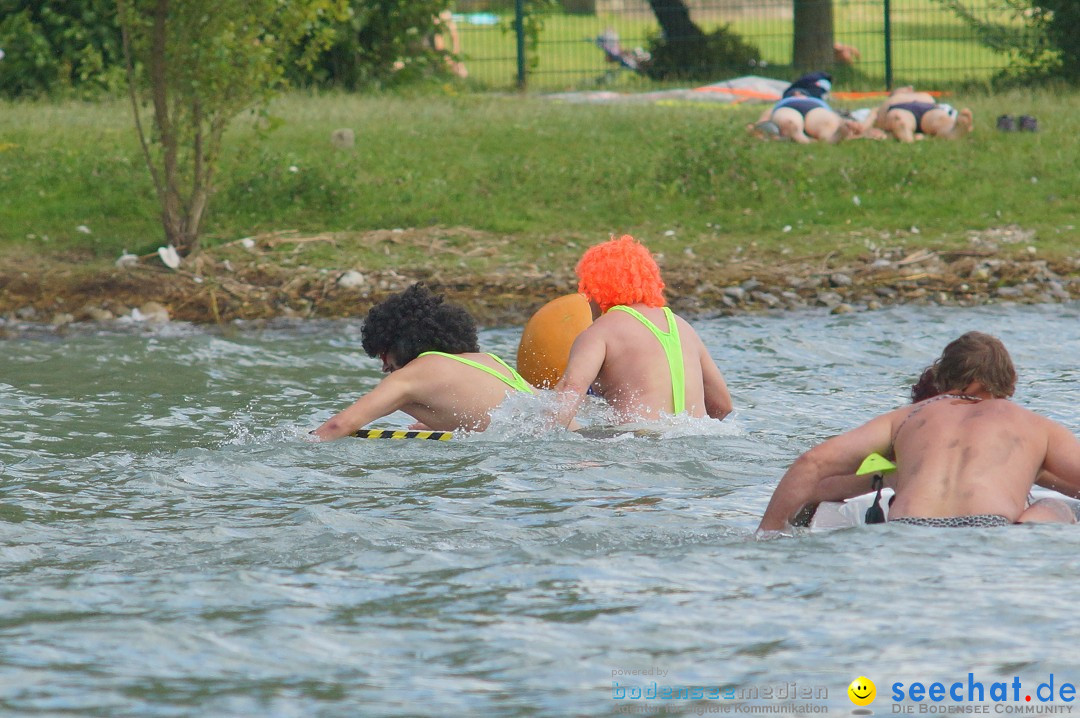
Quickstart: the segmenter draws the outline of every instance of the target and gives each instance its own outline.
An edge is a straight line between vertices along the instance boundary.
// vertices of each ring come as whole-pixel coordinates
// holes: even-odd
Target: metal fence
[[[600,46],[616,40],[621,51],[629,57],[637,50],[647,51],[650,37],[660,33],[656,17],[646,0],[562,0],[561,11],[546,13],[537,44],[528,43],[515,19],[515,0],[457,0],[454,17],[466,68],[474,84],[497,89],[519,87],[544,91],[614,87],[620,89],[641,89],[655,85],[640,72],[612,60]],[[879,90],[891,85],[914,84],[920,87],[949,86],[988,80],[1008,65],[1008,59],[980,44],[976,31],[938,0],[833,0],[833,39],[838,46],[833,66],[829,68],[847,90]],[[792,65],[794,25],[793,0],[691,0],[687,3],[694,23],[707,32],[725,25],[759,50],[761,62],[749,67],[716,67],[713,82],[751,73],[789,80],[797,71]],[[970,0],[964,5],[978,17],[1005,24],[1017,21],[1003,9],[1000,0]]]

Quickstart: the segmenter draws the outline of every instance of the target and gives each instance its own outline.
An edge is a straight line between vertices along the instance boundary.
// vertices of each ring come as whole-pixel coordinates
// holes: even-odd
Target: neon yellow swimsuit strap
[[[513,380],[512,382],[508,381],[505,377],[501,378],[515,388],[526,393],[534,393],[534,387],[526,380],[513,368],[506,362],[498,356],[490,353],[486,354],[497,362],[508,371],[509,371]]]
[[[680,337],[674,315],[668,307],[662,307],[668,323],[668,332],[663,332],[639,312],[631,307],[623,305],[612,306],[609,311],[616,310],[622,311],[633,316],[646,326],[660,342],[668,361],[671,376],[674,413],[679,414],[685,411],[685,376]]]
[[[512,374],[510,378],[489,367],[473,360],[458,355],[436,351],[430,351],[419,354],[417,358],[429,355],[435,355],[445,357],[482,371],[500,380],[512,388],[516,390],[528,393],[534,393],[533,387],[511,367],[503,360],[496,355],[488,353],[488,355]]]

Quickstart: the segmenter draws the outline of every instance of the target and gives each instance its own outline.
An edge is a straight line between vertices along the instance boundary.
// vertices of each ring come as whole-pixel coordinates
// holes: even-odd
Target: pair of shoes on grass
[[[1022,115],[1015,118],[1009,115],[1001,115],[997,120],[997,129],[1005,132],[1018,131],[1038,132],[1038,123],[1037,119],[1029,115]]]

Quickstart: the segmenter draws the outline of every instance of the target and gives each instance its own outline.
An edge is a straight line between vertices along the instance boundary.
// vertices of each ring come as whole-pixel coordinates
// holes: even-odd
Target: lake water
[[[702,320],[695,323],[730,383],[737,410],[726,422],[676,422],[659,438],[588,439],[532,429],[537,408],[525,401],[501,410],[488,434],[449,442],[348,440],[312,445],[305,433],[379,381],[378,363],[361,355],[359,322],[313,322],[220,330],[189,327],[74,329],[60,337],[43,328],[0,344],[0,714],[105,716],[602,715],[621,713],[675,715],[755,710],[777,714],[851,714],[847,685],[863,674],[877,684],[876,715],[892,713],[891,685],[900,682],[1023,682],[1018,706],[1054,673],[1055,686],[1080,682],[1080,653],[1075,648],[1080,529],[1049,526],[943,531],[881,526],[758,541],[753,532],[779,475],[808,446],[906,401],[907,387],[949,340],[972,328],[1004,338],[1021,372],[1017,401],[1080,430],[1080,305],[1032,307],[908,308],[835,316],[815,312]],[[520,330],[484,330],[483,348],[513,358]],[[681,686],[706,687],[688,698],[645,698]],[[400,414],[382,425],[406,425]]]

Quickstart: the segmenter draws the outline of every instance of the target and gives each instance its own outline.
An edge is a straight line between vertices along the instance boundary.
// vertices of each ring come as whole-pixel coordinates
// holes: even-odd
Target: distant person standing
[[[566,369],[555,388],[559,403],[557,421],[560,426],[569,425],[589,389],[616,409],[620,423],[680,414],[721,419],[732,411],[732,403],[724,378],[694,329],[666,306],[659,268],[647,249],[628,235],[595,246],[586,251],[576,267],[580,292],[589,300],[595,321],[578,335],[572,346]]]
[[[448,66],[453,73],[463,79],[468,77],[468,71],[461,59],[461,46],[459,33],[451,11],[445,9],[435,19],[435,32],[431,40],[433,49],[447,54],[446,61]],[[449,47],[446,45],[449,38]]]
[[[395,72],[405,70],[408,65],[415,64],[417,57],[423,56],[428,59],[433,54],[440,55],[451,73],[463,79],[468,77],[468,71],[464,63],[461,59],[461,47],[460,38],[457,27],[450,10],[445,10],[433,18],[431,31],[419,42],[413,43],[414,50],[409,61],[403,58],[395,61],[392,66]]]

